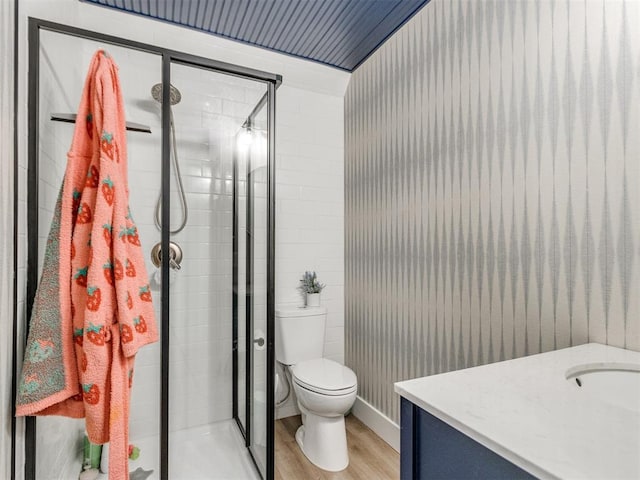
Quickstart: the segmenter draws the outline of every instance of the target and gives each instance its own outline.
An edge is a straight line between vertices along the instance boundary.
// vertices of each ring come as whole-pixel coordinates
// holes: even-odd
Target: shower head
[[[181,100],[181,93],[177,88],[170,84],[170,104],[174,105],[178,104]],[[152,86],[151,91],[152,96],[157,102],[162,103],[162,93],[163,89],[162,87],[162,83],[159,83]]]

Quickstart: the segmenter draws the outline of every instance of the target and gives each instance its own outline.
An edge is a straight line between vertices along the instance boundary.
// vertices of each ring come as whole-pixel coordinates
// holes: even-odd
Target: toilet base
[[[348,466],[349,462],[344,415],[333,417],[322,417],[308,411],[303,412],[304,424],[298,428],[295,438],[302,452],[316,466],[324,470],[335,472],[343,470]]]

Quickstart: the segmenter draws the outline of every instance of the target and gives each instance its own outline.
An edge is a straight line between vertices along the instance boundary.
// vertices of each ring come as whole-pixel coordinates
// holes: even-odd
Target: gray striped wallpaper
[[[640,350],[640,29],[640,2],[620,0],[493,1],[433,0],[353,74],[345,100],[346,156],[346,363],[357,372],[361,397],[398,422],[398,398],[393,392],[393,382],[595,341]]]

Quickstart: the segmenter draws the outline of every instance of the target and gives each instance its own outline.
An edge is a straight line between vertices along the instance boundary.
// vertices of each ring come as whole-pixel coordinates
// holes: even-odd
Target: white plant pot
[[[320,293],[307,293],[306,296],[306,306],[309,307],[316,307],[320,306]]]

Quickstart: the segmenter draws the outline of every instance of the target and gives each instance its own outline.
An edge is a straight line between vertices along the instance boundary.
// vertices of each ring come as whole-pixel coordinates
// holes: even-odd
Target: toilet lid
[[[329,359],[320,358],[311,360],[304,361],[292,366],[292,373],[297,383],[308,387],[313,390],[339,393],[339,391],[352,390],[357,384],[357,378],[354,372],[347,367]]]

